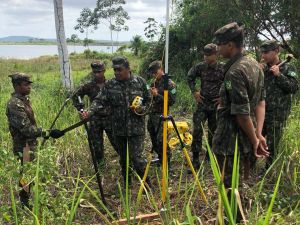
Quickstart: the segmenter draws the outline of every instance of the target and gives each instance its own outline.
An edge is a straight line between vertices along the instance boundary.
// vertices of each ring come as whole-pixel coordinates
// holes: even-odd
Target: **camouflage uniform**
[[[163,115],[164,93],[164,81],[162,77],[159,81],[155,80],[151,85],[151,87],[153,87],[157,88],[158,94],[157,96],[153,97],[153,103],[149,117],[147,128],[151,138],[152,146],[152,150],[156,152],[161,163],[162,160],[163,144],[163,130],[162,125],[159,129],[158,135],[157,133],[156,133],[158,129],[160,118],[161,115]],[[171,106],[175,103],[176,99],[176,86],[174,82],[170,79],[169,78],[168,89],[168,105]],[[170,158],[170,151],[169,146],[167,146],[168,158],[169,160]]]
[[[287,63],[280,67],[280,76],[274,76],[270,69],[271,65],[265,65],[264,70],[264,79],[266,94],[266,108],[264,126],[263,130],[263,134],[266,138],[269,149],[270,155],[267,160],[267,167],[271,165],[276,152],[278,149],[278,145],[282,136],[284,127],[291,110],[292,94],[295,94],[299,88],[299,82],[298,82],[294,67],[291,64]],[[261,45],[261,51],[269,51],[278,48],[276,42],[272,41],[267,41]]]
[[[6,113],[8,120],[9,128],[13,141],[13,150],[15,155],[20,159],[23,165],[23,150],[27,144],[32,152],[37,147],[37,137],[45,136],[46,132],[41,129],[43,128],[38,128],[36,122],[33,110],[31,106],[31,103],[28,96],[24,96],[18,93],[13,93],[10,99],[7,104]],[[24,81],[31,82],[27,76],[23,74],[19,75],[25,77]],[[20,79],[17,75],[14,77],[12,77],[13,82]],[[31,159],[33,156],[31,154]]]
[[[135,97],[139,96],[143,98],[143,104],[147,105],[150,101],[150,93],[145,80],[141,77],[130,74],[130,78],[127,80],[120,81],[114,78],[106,82],[104,86],[91,105],[90,114],[100,113],[104,112],[107,107],[110,107],[112,118],[112,128],[115,141],[116,149],[120,157],[120,163],[121,165],[123,178],[125,178],[126,172],[126,162],[127,146],[128,148],[129,158],[135,169],[140,177],[143,177],[146,164],[146,161],[143,156],[145,131],[145,115],[136,115],[130,107]],[[113,58],[113,66],[114,68],[119,65],[123,65],[125,61],[128,63],[127,59],[120,57]]]
[[[29,97],[16,92],[14,92],[11,97],[7,104],[6,111],[6,115],[8,120],[9,128],[13,141],[13,151],[16,156],[20,161],[22,166],[25,162],[23,160],[23,153],[26,147],[29,151],[29,160],[32,161],[34,157],[33,153],[37,146],[37,137],[46,137],[46,132],[41,128],[37,127],[36,121]],[[13,84],[24,82],[32,83],[28,75],[21,73],[18,73],[10,75]],[[24,206],[29,207],[29,199],[30,195],[29,191],[24,188],[19,192],[20,200]],[[20,187],[23,187],[24,184],[20,181]],[[21,167],[21,175],[23,174],[23,170]],[[30,189],[30,186],[27,188]]]
[[[201,82],[201,86],[200,93],[204,98],[201,103],[197,103],[197,108],[193,115],[193,140],[191,150],[193,153],[193,161],[198,163],[198,156],[202,148],[203,127],[206,121],[208,121],[208,142],[211,147],[213,135],[217,125],[216,116],[216,104],[213,100],[219,98],[219,90],[224,78],[223,71],[223,64],[218,62],[213,65],[209,65],[205,62],[201,62],[189,70],[187,78],[188,84],[192,93],[196,92],[196,79],[199,78]],[[208,44],[206,47],[210,47]],[[216,54],[216,52],[213,53]]]
[[[111,125],[111,117],[109,114],[105,115],[97,116],[96,114],[89,124],[89,133],[92,146],[95,153],[96,160],[99,162],[104,158],[104,147],[103,132],[104,130],[113,147],[116,148],[114,141],[114,138],[112,134]],[[96,82],[95,77],[93,71],[85,78],[73,97],[73,103],[77,110],[80,111],[82,106],[79,104],[78,97],[79,95],[82,99],[86,94],[89,98],[89,101],[92,102],[103,87],[106,82],[104,78],[102,82]]]
[[[214,137],[212,146],[213,150],[216,155],[220,168],[222,168],[226,157],[224,184],[226,188],[231,186],[232,169],[236,138],[238,142],[238,149],[242,157],[242,159],[247,160],[253,156],[252,145],[244,132],[240,128],[236,120],[236,115],[249,115],[251,118],[254,125],[256,125],[255,114],[255,108],[257,104],[265,98],[264,85],[264,75],[259,65],[255,60],[240,53],[230,59],[224,67],[225,75],[223,83],[220,90],[221,103],[218,107],[218,122]],[[234,32],[239,32],[237,29],[239,28],[236,23],[232,23],[221,28],[215,33],[218,43],[222,42],[223,35],[227,38],[231,35],[238,35]]]

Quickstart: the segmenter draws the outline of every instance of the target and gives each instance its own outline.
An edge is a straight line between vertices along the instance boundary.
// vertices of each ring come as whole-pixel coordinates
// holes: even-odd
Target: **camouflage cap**
[[[17,83],[23,81],[30,83],[34,83],[30,80],[30,76],[24,73],[23,73],[18,72],[14,73],[8,76],[11,78],[12,83]]]
[[[218,29],[214,34],[215,38],[214,39],[214,43],[218,45],[225,44],[233,40],[240,35],[243,34],[243,26],[240,26],[235,22],[231,23],[230,23]]]
[[[129,67],[129,63],[127,59],[127,58],[119,56],[112,59],[112,67],[115,68],[119,68],[123,66],[127,68]]]
[[[212,43],[205,45],[203,49],[203,51],[205,55],[211,55],[217,52],[217,45]]]
[[[105,70],[105,65],[100,61],[95,61],[91,63],[91,67],[94,73],[95,72],[100,72]]]
[[[277,41],[275,40],[266,40],[268,41],[264,41],[260,47],[261,52],[266,52],[280,48],[279,47],[279,45]]]
[[[156,73],[158,69],[162,68],[162,62],[158,60],[156,60],[151,63],[150,64],[148,68],[148,72],[151,74],[152,74]]]

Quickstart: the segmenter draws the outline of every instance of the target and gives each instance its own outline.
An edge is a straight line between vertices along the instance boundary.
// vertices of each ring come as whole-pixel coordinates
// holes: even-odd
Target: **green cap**
[[[215,38],[214,39],[214,43],[218,45],[225,44],[233,40],[240,35],[244,34],[243,33],[243,26],[240,26],[235,22],[231,23],[230,23],[218,29],[214,34]]]
[[[275,40],[266,40],[268,41],[264,41],[260,47],[260,51],[262,52],[266,52],[274,50],[279,48],[279,45],[277,41]]]
[[[119,56],[112,59],[112,65],[113,63],[112,67],[114,68],[118,68],[122,67],[122,66],[127,68],[129,67],[129,63],[127,59],[127,58]]]
[[[105,70],[105,65],[100,61],[95,61],[91,63],[91,67],[94,73],[95,72],[101,72]]]
[[[156,60],[151,63],[150,64],[148,68],[148,72],[151,74],[153,74],[157,72],[161,67],[162,69],[162,62],[158,60]]]
[[[30,76],[24,73],[23,73],[18,72],[14,73],[8,76],[11,78],[12,82],[13,83],[17,83],[23,81],[30,83],[34,83],[30,80]]]
[[[206,55],[211,55],[217,53],[217,45],[212,43],[205,45],[203,49],[203,53]]]

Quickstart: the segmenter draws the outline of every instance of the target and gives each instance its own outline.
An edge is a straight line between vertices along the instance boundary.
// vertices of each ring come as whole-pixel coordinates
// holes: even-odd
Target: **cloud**
[[[53,5],[53,0],[0,0],[0,19],[2,22],[0,25],[0,36],[21,35],[25,35],[46,38],[52,38],[56,37],[55,30],[54,12]],[[159,23],[164,23],[165,15],[166,0],[127,0],[124,8],[128,13],[131,19],[126,23],[129,27],[129,32],[119,32],[119,40],[130,40],[133,35],[143,35],[144,23],[148,17],[154,17]],[[73,29],[76,24],[76,20],[79,16],[82,9],[88,7],[92,9],[96,6],[96,0],[63,0],[64,12],[65,30],[67,38],[74,33],[79,33]],[[90,38],[101,39],[109,39],[110,37],[109,31],[107,27],[102,25],[97,30],[90,34]],[[83,33],[78,35],[83,38]]]

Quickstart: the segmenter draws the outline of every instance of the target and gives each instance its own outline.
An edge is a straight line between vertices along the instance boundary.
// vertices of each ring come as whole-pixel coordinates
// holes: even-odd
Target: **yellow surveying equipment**
[[[190,146],[192,142],[193,137],[192,136],[189,132],[189,126],[187,122],[183,121],[176,121],[175,124],[179,132],[181,140],[183,140],[183,141],[186,146]],[[180,143],[180,141],[178,137],[173,137],[169,140],[168,144],[171,150],[175,149],[176,145]],[[168,121],[168,130],[170,134],[175,134],[176,136],[176,132],[175,130],[172,122],[170,121]]]
[[[143,98],[139,96],[136,96],[133,101],[131,105],[131,107],[133,110],[137,110],[135,109],[139,107],[142,105]]]

